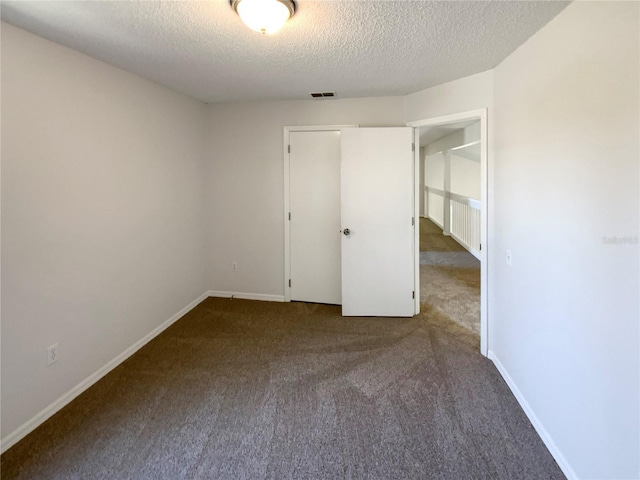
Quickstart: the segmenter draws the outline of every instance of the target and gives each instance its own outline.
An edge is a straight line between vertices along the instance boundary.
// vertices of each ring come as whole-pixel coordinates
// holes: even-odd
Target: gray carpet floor
[[[420,218],[420,274],[421,308],[431,312],[436,312],[450,320],[478,335],[480,331],[480,262],[452,238],[444,235],[439,227],[429,219]]]
[[[453,479],[562,479],[563,475],[491,362],[478,353],[478,338],[437,312],[427,312],[410,319],[378,318],[342,318],[337,306],[296,303],[285,304],[212,298],[205,301],[3,455],[1,461],[2,479]]]

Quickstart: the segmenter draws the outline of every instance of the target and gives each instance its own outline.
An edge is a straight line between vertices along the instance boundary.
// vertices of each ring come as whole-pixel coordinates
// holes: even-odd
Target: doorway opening
[[[475,262],[474,258],[480,262],[479,332],[481,354],[488,355],[488,312],[487,308],[488,288],[487,258],[489,247],[487,240],[488,199],[487,122],[487,113],[485,109],[465,113],[416,121],[409,124],[413,129],[404,128],[404,133],[399,132],[402,128],[370,129],[346,128],[337,126],[325,127],[285,127],[285,156],[284,160],[285,174],[285,301],[295,300],[290,291],[296,280],[292,278],[291,251],[291,223],[301,216],[292,211],[290,200],[290,186],[291,158],[295,151],[290,142],[292,136],[297,137],[299,132],[330,130],[341,130],[342,134],[349,132],[356,146],[346,151],[357,150],[358,155],[348,155],[347,158],[368,159],[368,163],[358,165],[357,171],[360,176],[367,171],[376,172],[377,176],[366,183],[370,187],[380,181],[380,188],[375,191],[412,192],[406,200],[414,205],[406,210],[408,217],[402,221],[402,227],[411,225],[410,235],[415,236],[412,245],[414,267],[410,269],[414,276],[412,288],[402,288],[398,296],[398,303],[410,298],[414,313],[420,312],[420,256],[419,252],[420,238],[419,232],[420,212],[435,224],[424,223],[424,229],[437,228],[439,222],[444,237],[450,237],[454,243],[449,242],[450,249],[439,253],[432,248],[425,250],[424,261],[432,267],[444,266],[437,263],[444,258],[454,261],[452,268],[466,268],[467,259],[463,259],[462,250],[457,248],[456,242],[470,253],[473,258],[469,262]],[[476,131],[476,137],[434,152],[447,158],[446,168],[441,169],[447,173],[440,188],[425,182],[425,165],[420,170],[421,159],[425,159],[426,154],[421,155],[429,145],[421,146],[429,135],[439,131],[437,139],[433,139],[430,144],[460,130],[464,136],[467,129]],[[465,171],[464,163],[470,160],[477,175],[479,169],[480,185],[474,179],[475,191],[466,194],[459,186],[473,183],[465,175],[459,176],[457,170]],[[346,238],[354,244],[357,234],[366,233],[362,224],[351,234],[353,219],[348,219],[348,225],[342,225],[339,231],[344,244]],[[371,145],[390,140],[396,134],[402,136],[402,140],[395,144],[393,153],[385,153],[386,149],[376,148],[372,150]],[[384,211],[395,220],[386,207],[377,209],[368,208],[370,203],[352,201],[345,204],[361,206],[360,211],[373,216],[378,211]],[[357,312],[348,311],[347,315],[407,316],[404,310],[402,314],[375,309],[375,311]],[[386,173],[381,174],[379,168],[371,168],[372,159],[380,156],[382,164],[394,167]],[[367,286],[374,281],[369,276],[361,277],[358,286],[365,286],[361,289],[364,293],[373,291]],[[390,189],[385,182],[390,179],[396,179],[399,183]],[[403,274],[397,277],[403,281],[410,278],[410,274],[403,270]],[[342,176],[346,167],[352,163],[342,158]],[[387,228],[383,232],[382,239],[389,232],[397,232],[398,228]],[[433,214],[438,204],[442,206],[442,216]],[[462,278],[462,285],[474,284],[474,280]],[[379,270],[386,272],[394,271],[391,265]],[[476,314],[476,322],[470,326],[477,330],[478,314]],[[341,138],[343,158],[345,149],[344,138]],[[347,188],[347,193],[360,190],[360,188]],[[474,221],[475,228],[468,227],[470,218]],[[378,238],[374,235],[362,235],[361,238]],[[345,297],[343,289],[342,304],[345,313]],[[364,264],[372,264],[370,256]],[[313,181],[319,175],[315,174],[310,176]],[[461,276],[457,270],[451,276]],[[368,135],[368,143],[361,141]],[[310,190],[302,188],[303,195]],[[431,280],[436,276],[426,274]],[[399,157],[408,161],[398,162]],[[330,229],[336,234],[336,226]],[[366,305],[371,304],[368,295]],[[382,295],[376,295],[376,299],[383,298]],[[409,235],[401,235],[406,240]],[[427,286],[429,281],[422,281]],[[433,188],[429,192],[426,187]],[[396,256],[394,252],[389,258]],[[475,285],[477,293],[477,279]],[[442,285],[436,281],[435,285]],[[466,310],[473,311],[473,307]],[[368,153],[363,155],[365,149]],[[408,152],[410,157],[405,157]],[[453,304],[459,306],[459,302]]]
[[[420,227],[419,232],[420,293],[421,311],[445,318],[480,336],[481,354],[488,355],[487,277],[487,218],[488,178],[486,109],[443,117],[439,117],[410,123],[416,130],[416,211]]]

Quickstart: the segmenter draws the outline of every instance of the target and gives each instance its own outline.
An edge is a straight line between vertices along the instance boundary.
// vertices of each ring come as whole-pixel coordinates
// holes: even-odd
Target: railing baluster
[[[453,193],[449,193],[450,234],[457,240],[471,253],[478,258],[480,254],[481,228],[481,205],[479,201],[465,196]],[[445,191],[426,186],[425,188],[428,198],[429,195],[438,196],[444,199]],[[427,206],[427,215],[431,217],[431,213]],[[427,201],[431,200],[432,196]]]

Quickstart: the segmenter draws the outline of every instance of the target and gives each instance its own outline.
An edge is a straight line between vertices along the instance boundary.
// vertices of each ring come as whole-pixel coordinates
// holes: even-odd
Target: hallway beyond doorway
[[[424,313],[440,315],[466,328],[476,334],[480,335],[480,262],[452,238],[443,235],[441,228],[427,218],[420,218],[420,299]]]

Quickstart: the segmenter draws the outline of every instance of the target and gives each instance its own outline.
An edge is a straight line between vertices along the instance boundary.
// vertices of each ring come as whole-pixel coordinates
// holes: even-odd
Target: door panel
[[[341,304],[340,221],[340,131],[309,131],[307,132],[291,132],[289,138],[291,148],[290,157],[290,209],[291,213],[290,230],[291,300],[335,304]]]
[[[349,235],[341,235],[342,269],[342,313],[346,316],[414,316],[414,228],[412,224],[414,201],[413,161],[414,157],[412,150],[413,128],[353,128],[341,130],[341,219],[342,229],[349,229]]]

